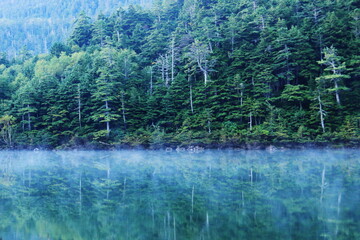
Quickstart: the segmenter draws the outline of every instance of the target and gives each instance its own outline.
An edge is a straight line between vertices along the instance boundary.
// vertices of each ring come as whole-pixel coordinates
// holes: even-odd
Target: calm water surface
[[[308,150],[304,151],[206,151],[202,153],[149,151],[89,152],[0,152],[0,240],[32,240],[43,239],[70,240],[74,239],[99,240],[115,239],[142,240],[160,239],[167,240],[189,240],[272,239],[360,239],[360,150]]]

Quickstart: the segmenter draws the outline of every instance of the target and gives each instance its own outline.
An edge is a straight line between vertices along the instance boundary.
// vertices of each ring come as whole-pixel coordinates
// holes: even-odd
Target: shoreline
[[[17,146],[10,148],[8,147],[0,148],[0,151],[7,150],[47,150],[82,151],[103,150],[107,151],[126,150],[156,150],[177,151],[192,151],[215,150],[267,150],[271,151],[280,150],[293,150],[316,149],[360,149],[360,141],[341,141],[337,142],[267,142],[233,143],[175,143],[147,144],[111,144],[99,142],[93,142],[80,145],[63,145],[55,147],[41,146]]]

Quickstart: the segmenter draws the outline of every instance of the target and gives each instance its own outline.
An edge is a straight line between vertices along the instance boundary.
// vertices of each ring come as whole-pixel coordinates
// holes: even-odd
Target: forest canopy
[[[109,15],[100,13],[95,20],[83,12],[78,17],[67,40],[53,44],[49,54],[31,55],[25,48],[15,60],[8,60],[4,54],[0,59],[0,124],[3,147],[41,147],[48,148],[98,144],[106,146],[119,145],[131,145],[156,146],[160,144],[237,144],[253,142],[348,142],[359,141],[360,125],[360,3],[354,0],[335,1],[263,0],[170,0],[154,2],[151,9],[131,6],[125,9],[114,9]]]

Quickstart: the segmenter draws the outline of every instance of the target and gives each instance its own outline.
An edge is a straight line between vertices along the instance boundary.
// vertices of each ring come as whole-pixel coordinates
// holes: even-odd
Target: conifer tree
[[[350,76],[345,74],[346,68],[345,63],[340,61],[340,57],[338,56],[337,51],[332,45],[330,48],[325,48],[324,51],[324,56],[323,60],[317,62],[320,64],[322,64],[326,66],[324,75],[318,78],[319,84],[323,84],[328,87],[328,91],[330,92],[334,92],[335,93],[336,101],[338,105],[341,105],[340,96],[340,91],[345,90],[347,89],[343,83],[343,80],[349,78]],[[329,87],[329,83],[333,83],[334,85],[333,87]]]
[[[74,25],[74,29],[70,37],[70,42],[71,42],[81,47],[89,45],[92,37],[92,25],[89,17],[83,12],[82,12],[75,22]]]

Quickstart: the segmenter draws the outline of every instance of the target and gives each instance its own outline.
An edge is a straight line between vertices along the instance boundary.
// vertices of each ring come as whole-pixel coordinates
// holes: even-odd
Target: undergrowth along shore
[[[287,150],[291,149],[295,150],[308,149],[312,148],[317,149],[340,149],[345,148],[360,149],[360,140],[350,140],[342,141],[338,140],[333,142],[317,141],[297,142],[293,141],[273,142],[254,142],[256,141],[248,142],[218,142],[206,143],[193,141],[185,143],[178,143],[174,142],[170,143],[113,143],[108,143],[100,141],[78,142],[69,142],[58,146],[42,145],[18,145],[10,147],[0,147],[1,150],[81,150],[155,150],[164,150],[168,152],[192,152],[197,153],[206,150],[263,150],[275,151],[282,150]]]

